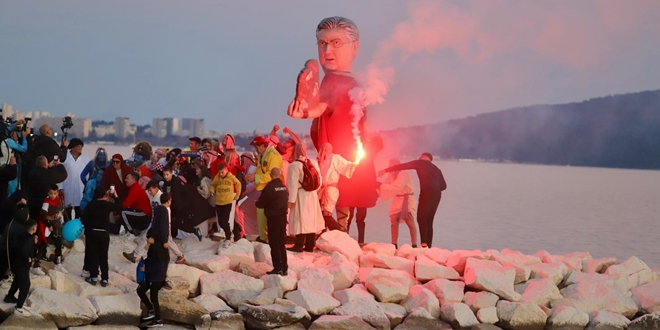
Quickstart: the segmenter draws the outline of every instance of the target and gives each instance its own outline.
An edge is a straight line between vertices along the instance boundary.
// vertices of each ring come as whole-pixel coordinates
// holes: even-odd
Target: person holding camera
[[[59,160],[64,161],[66,158],[66,147],[68,144],[65,138],[63,140],[61,148],[53,138],[53,129],[49,125],[45,124],[38,129],[40,134],[34,138],[33,147],[33,154],[35,159],[40,156],[45,156],[48,163],[54,160]]]

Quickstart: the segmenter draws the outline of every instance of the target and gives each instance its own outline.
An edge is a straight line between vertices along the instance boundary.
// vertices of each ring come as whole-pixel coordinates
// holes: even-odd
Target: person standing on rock
[[[391,239],[394,246],[398,249],[398,234],[400,222],[404,222],[408,227],[410,232],[412,247],[417,248],[417,235],[413,215],[415,211],[414,190],[410,176],[405,171],[399,172],[390,172],[380,187],[379,190],[380,199],[384,201],[392,198],[391,205],[389,211],[391,222]],[[389,166],[394,166],[400,164],[399,160],[395,158],[389,161]]]
[[[32,219],[28,219],[28,211],[24,209],[18,211],[15,220],[26,222],[23,230],[14,237],[8,237],[8,240],[13,241],[13,246],[9,246],[10,254],[10,262],[11,270],[14,275],[14,279],[12,285],[3,302],[12,303],[16,303],[15,314],[22,316],[30,316],[30,312],[23,307],[31,285],[30,276],[30,266],[33,261],[31,257],[34,250],[34,235],[37,229],[37,222]],[[17,291],[19,294],[18,299],[14,298]]]
[[[343,227],[334,219],[332,215],[335,209],[339,195],[338,182],[342,176],[349,178],[353,175],[357,164],[348,161],[339,154],[334,154],[331,143],[324,143],[321,148],[317,157],[321,171],[321,176],[323,179],[323,183],[319,192],[319,196],[323,215],[326,227],[330,230],[336,230],[347,231],[347,228]]]
[[[289,196],[287,188],[281,180],[281,171],[277,168],[273,168],[270,173],[271,177],[271,181],[265,187],[256,203],[257,208],[263,208],[268,224],[268,238],[273,266],[273,269],[266,274],[278,274],[283,276],[287,275],[288,269],[287,252],[285,247],[287,223],[288,205],[288,200]]]
[[[424,152],[418,160],[416,160],[386,168],[378,173],[379,177],[387,173],[408,170],[416,170],[420,184],[420,194],[417,214],[417,218],[420,234],[421,247],[432,247],[433,233],[433,221],[442,196],[442,191],[446,190],[447,184],[441,170],[432,163],[433,157],[429,152]]]
[[[158,298],[158,291],[164,286],[169,262],[169,247],[168,243],[169,233],[169,217],[171,201],[171,196],[164,192],[161,196],[161,205],[157,206],[155,210],[152,225],[147,234],[149,244],[150,244],[144,266],[144,270],[146,278],[144,282],[140,283],[137,289],[137,293],[141,301],[148,309],[148,315],[142,318],[142,322],[152,321],[147,326],[152,327],[162,326],[163,322],[161,317]],[[145,293],[150,290],[150,299]]]
[[[230,246],[232,233],[230,227],[230,217],[232,208],[240,196],[241,187],[241,183],[233,174],[229,172],[229,169],[225,163],[221,163],[218,167],[218,173],[213,180],[211,184],[211,192],[214,197],[215,195],[215,206],[216,210],[218,227],[224,231],[225,235],[225,240],[222,245],[223,249]],[[239,230],[234,238],[236,242],[240,237],[240,231]]]

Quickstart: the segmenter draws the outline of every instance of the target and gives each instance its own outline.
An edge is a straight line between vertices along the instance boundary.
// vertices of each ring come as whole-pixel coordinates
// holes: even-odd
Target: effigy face
[[[333,71],[337,71],[350,72],[352,68],[352,63],[357,53],[359,46],[359,41],[352,41],[346,30],[341,28],[321,30],[317,39],[319,59],[320,64],[324,72]]]

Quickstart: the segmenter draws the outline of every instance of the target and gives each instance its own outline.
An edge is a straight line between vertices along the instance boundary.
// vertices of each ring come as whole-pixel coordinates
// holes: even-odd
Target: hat
[[[266,138],[263,136],[258,136],[254,138],[254,140],[249,144],[253,146],[262,145],[268,145],[270,141],[270,140]]]
[[[74,148],[78,146],[84,146],[84,144],[82,140],[78,138],[73,138],[69,143],[68,148],[69,150]]]

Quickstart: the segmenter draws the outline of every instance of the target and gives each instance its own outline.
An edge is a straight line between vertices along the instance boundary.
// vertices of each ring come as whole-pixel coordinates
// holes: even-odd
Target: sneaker
[[[123,256],[129,261],[133,263],[136,263],[137,260],[137,256],[133,253],[129,253],[123,252]]]
[[[6,303],[16,304],[18,301],[17,297],[6,295],[3,301]]]
[[[273,269],[273,270],[267,272],[266,274],[269,275],[282,275],[283,272],[282,271]]]
[[[181,256],[180,258],[179,256],[175,262],[177,264],[184,264],[186,261],[184,256]]]
[[[155,312],[153,310],[149,310],[147,316],[141,317],[141,322],[146,322],[155,319]]]
[[[69,273],[67,269],[63,266],[61,265],[63,264],[58,264],[54,267],[54,271],[55,270],[59,271],[65,274],[68,274]]]
[[[162,320],[154,320],[146,326],[148,327],[146,328],[160,327],[164,326]]]
[[[31,271],[32,274],[42,276],[46,275],[44,271],[41,268],[37,267],[36,268],[32,268]]]
[[[85,277],[85,282],[86,282],[94,286],[96,286],[98,282],[97,278],[87,277],[86,279]]]
[[[25,309],[23,308],[15,308],[14,314],[19,316],[26,317],[32,316],[31,315],[31,313]]]
[[[108,282],[107,280],[103,280],[100,282],[102,287],[106,287],[108,286]]]
[[[86,278],[90,276],[90,272],[83,269],[82,274],[81,272],[81,277]]]
[[[197,228],[196,227],[194,235],[195,234],[196,238],[197,237],[200,242],[201,242],[203,237],[202,234],[201,229]]]
[[[297,248],[294,246],[295,247],[288,248],[285,250],[292,252],[300,253],[303,252],[303,248]]]
[[[227,247],[231,246],[231,242],[230,240],[226,240],[222,243],[221,247],[222,245],[222,248],[229,248]]]

